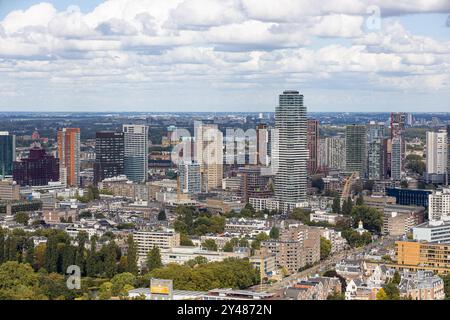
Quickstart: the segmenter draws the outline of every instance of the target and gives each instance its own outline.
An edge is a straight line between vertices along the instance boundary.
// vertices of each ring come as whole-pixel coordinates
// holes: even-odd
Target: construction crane
[[[345,200],[346,199],[350,196],[351,190],[351,188],[355,180],[359,178],[359,173],[356,171],[354,171],[346,180],[344,185],[341,197],[341,199]]]

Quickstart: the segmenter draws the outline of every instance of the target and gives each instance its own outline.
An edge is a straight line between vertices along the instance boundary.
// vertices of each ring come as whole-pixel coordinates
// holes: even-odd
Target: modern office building
[[[190,194],[196,194],[201,192],[201,178],[200,165],[197,163],[192,161],[190,162],[182,162],[178,165],[179,177],[179,184],[180,192]]]
[[[419,225],[413,228],[413,239],[417,241],[423,241],[435,243],[445,243],[450,244],[450,221],[437,220],[439,221],[429,221]]]
[[[281,211],[286,212],[307,201],[307,162],[308,158],[307,139],[307,127],[306,108],[303,104],[303,95],[300,95],[298,91],[286,91],[279,96],[279,105],[276,109],[275,117],[278,134],[278,141],[275,142],[276,146],[276,150],[273,156],[277,170],[275,177],[275,197],[280,203]]]
[[[130,181],[141,183],[147,181],[148,163],[148,126],[142,125],[126,124],[123,125],[124,141],[124,173]]]
[[[403,166],[402,142],[401,138],[395,137],[394,137],[392,140],[391,164],[391,179],[394,180],[401,180],[401,174]]]
[[[386,190],[386,195],[392,197],[396,197],[396,203],[402,205],[411,205],[422,206],[428,209],[429,196],[432,192],[431,190],[413,189],[391,188],[387,187]]]
[[[433,183],[441,183],[447,184],[448,172],[448,138],[446,130],[441,130],[438,132],[427,132],[426,139],[426,181]]]
[[[95,152],[94,175],[94,183],[96,184],[105,179],[119,176],[124,174],[124,132],[113,132],[103,131],[96,133]]]
[[[39,146],[33,146],[30,150],[28,158],[25,158],[14,162],[13,176],[13,180],[17,182],[18,185],[23,186],[41,186],[48,185],[49,182],[54,182],[59,181],[59,160],[52,155],[47,154],[46,151]]]
[[[16,149],[15,151],[16,146],[15,135],[11,135],[6,131],[2,131],[0,134],[0,179],[8,176],[12,176],[13,172],[13,163],[16,159]]]
[[[326,164],[329,169],[341,170],[345,170],[346,166],[346,142],[345,138],[341,137],[333,137],[329,138],[326,138],[326,142],[327,152],[326,151],[327,159]]]
[[[60,179],[62,183],[68,186],[79,186],[80,162],[80,128],[64,128],[59,130],[57,134],[58,150],[58,154],[60,170]]]
[[[202,191],[207,192],[216,189],[220,189],[222,186],[224,157],[223,154],[223,134],[219,129],[218,125],[213,123],[204,123],[199,121],[195,121],[194,126],[195,136],[194,153],[196,162],[200,165],[202,185]]]
[[[446,188],[441,191],[433,191],[429,196],[429,200],[428,213],[430,221],[437,221],[441,220],[450,221],[450,189]]]
[[[314,119],[307,119],[307,137],[308,159],[308,165],[307,169],[308,171],[308,175],[312,175],[316,173],[318,167],[319,147],[319,121]]]
[[[367,134],[365,125],[356,125],[355,124],[346,126],[346,172],[358,172],[361,178],[365,177],[367,164]]]

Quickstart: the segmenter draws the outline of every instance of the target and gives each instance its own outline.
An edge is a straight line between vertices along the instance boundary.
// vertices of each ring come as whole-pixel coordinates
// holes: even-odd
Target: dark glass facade
[[[428,209],[428,196],[433,192],[429,190],[415,189],[388,188],[386,188],[386,196],[396,197],[396,203],[402,205],[411,205],[422,206]]]
[[[2,132],[0,135],[0,177],[9,176],[13,175],[13,163],[15,160],[15,136],[7,133],[9,132]]]
[[[59,160],[53,156],[48,154],[40,147],[33,147],[30,151],[29,157],[21,160],[21,161],[14,161],[13,178],[20,186],[37,186],[46,185],[50,182],[54,182],[59,181]]]
[[[94,167],[94,183],[96,184],[107,178],[115,177],[124,174],[124,132],[109,132],[105,131],[96,133],[96,142],[95,149],[96,157]]]

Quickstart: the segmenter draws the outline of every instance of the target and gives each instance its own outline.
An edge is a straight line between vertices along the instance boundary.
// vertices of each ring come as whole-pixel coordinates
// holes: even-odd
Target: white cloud
[[[306,86],[355,86],[404,90],[416,88],[438,90],[449,89],[450,59],[450,42],[412,34],[398,22],[385,22],[381,30],[369,32],[364,28],[368,5],[379,5],[382,15],[403,14],[414,12],[443,12],[449,1],[433,0],[400,1],[330,0],[150,0],[108,0],[86,14],[74,6],[59,12],[49,3],[41,3],[21,11],[13,11],[0,22],[0,84],[20,79],[21,83],[38,79],[63,87],[67,85],[87,90],[91,86],[103,87],[117,84],[129,89],[138,85],[153,87],[163,84],[167,86],[203,86],[236,90],[278,85],[302,83]],[[318,38],[327,42],[321,45],[314,44]]]

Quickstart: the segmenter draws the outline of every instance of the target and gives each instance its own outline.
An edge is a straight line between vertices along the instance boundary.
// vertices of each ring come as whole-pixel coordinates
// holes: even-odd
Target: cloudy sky
[[[305,95],[305,101],[310,111],[450,111],[450,0],[180,0],[62,0],[45,2],[29,0],[0,0],[0,111],[274,111],[278,94],[285,89],[297,89]]]

